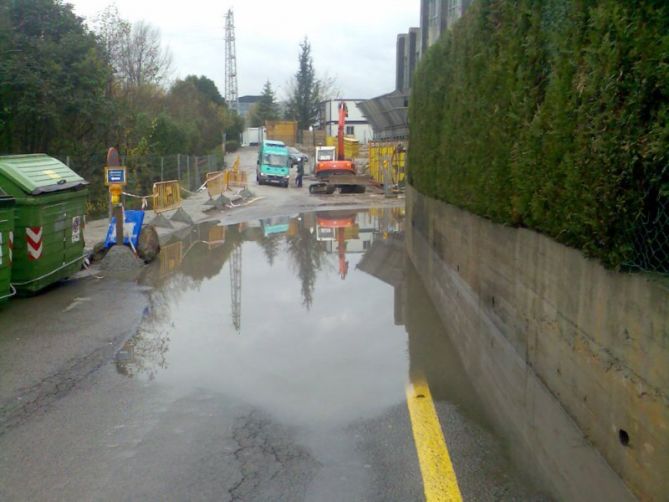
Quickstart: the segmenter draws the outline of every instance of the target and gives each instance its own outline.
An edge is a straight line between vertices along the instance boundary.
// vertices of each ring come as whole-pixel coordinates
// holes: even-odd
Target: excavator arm
[[[340,101],[338,108],[339,113],[338,120],[338,141],[337,160],[341,161],[345,160],[345,145],[344,138],[346,119],[348,116],[348,110],[345,101]]]

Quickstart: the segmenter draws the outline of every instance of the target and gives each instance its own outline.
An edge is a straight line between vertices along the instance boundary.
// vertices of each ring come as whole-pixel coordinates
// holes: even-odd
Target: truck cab
[[[289,178],[290,159],[288,149],[282,141],[270,140],[264,140],[260,145],[257,163],[256,174],[257,183],[260,185],[267,183],[275,183],[288,188]]]

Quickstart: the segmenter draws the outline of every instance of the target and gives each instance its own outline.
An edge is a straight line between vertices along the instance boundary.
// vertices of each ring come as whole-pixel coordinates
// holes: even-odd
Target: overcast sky
[[[266,1],[256,0],[237,1],[189,0],[181,2],[158,0],[66,0],[80,16],[90,20],[112,2],[117,6],[122,17],[131,21],[145,20],[160,29],[164,43],[173,53],[173,77],[183,77],[189,74],[204,75],[214,80],[224,95],[225,63],[224,16],[229,7],[234,11],[239,95],[260,94],[265,81],[269,79],[279,99],[284,99],[288,80],[297,72],[299,45],[306,35],[311,43],[314,66],[319,77],[326,75],[334,77],[341,97],[363,99],[394,91],[395,53],[396,36],[419,24],[420,0],[344,0],[324,2],[301,0]]]

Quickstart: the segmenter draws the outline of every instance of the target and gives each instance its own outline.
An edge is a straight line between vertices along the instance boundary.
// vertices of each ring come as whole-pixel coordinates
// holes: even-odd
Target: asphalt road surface
[[[160,259],[147,266],[137,263],[124,248],[114,250],[98,266],[35,297],[15,300],[0,308],[0,500],[92,500],[353,501],[474,500],[551,500],[552,490],[536,482],[531,472],[511,458],[509,442],[492,424],[431,303],[403,252],[403,201],[367,195],[312,196],[304,189],[250,185],[259,199],[252,205],[210,214],[192,226],[164,236]],[[255,158],[253,150],[243,152],[242,166],[252,174]]]

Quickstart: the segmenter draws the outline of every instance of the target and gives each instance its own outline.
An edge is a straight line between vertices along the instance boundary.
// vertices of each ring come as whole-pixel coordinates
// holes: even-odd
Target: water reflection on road
[[[387,208],[378,210],[317,212],[269,218],[225,227],[216,222],[207,222],[187,230],[163,247],[159,261],[146,270],[141,282],[154,288],[144,321],[137,335],[127,342],[116,358],[117,372],[158,386],[178,399],[197,389],[218,393],[249,404],[287,425],[324,430],[344,427],[360,421],[375,420],[404,403],[404,387],[416,375],[428,379],[447,438],[455,439],[451,455],[465,499],[544,499],[564,492],[560,486],[583,484],[586,474],[575,475],[576,479],[554,479],[534,471],[532,464],[542,460],[532,451],[519,451],[485,398],[476,374],[463,362],[404,252],[404,210]],[[522,468],[511,466],[509,451],[521,460]],[[529,428],[535,418],[528,415],[518,427]],[[585,473],[589,456],[582,455]],[[555,430],[557,441],[563,432]]]
[[[163,247],[159,262],[147,270],[142,282],[155,287],[146,317],[137,335],[127,342],[116,358],[116,367],[123,375],[151,379],[181,390],[199,386],[242,398],[293,423],[317,421],[335,422],[367,417],[401,401],[408,371],[405,330],[393,322],[394,289],[365,272],[373,244],[401,234],[403,209],[380,211],[346,211],[311,213],[266,219],[225,227],[211,221],[194,227]],[[403,261],[400,265],[395,274],[402,274]]]

